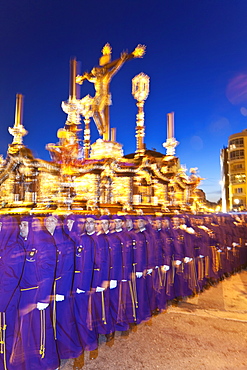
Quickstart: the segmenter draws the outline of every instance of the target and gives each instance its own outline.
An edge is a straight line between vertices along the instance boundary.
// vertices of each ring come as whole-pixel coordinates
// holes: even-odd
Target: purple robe
[[[179,228],[172,228],[172,232],[174,236],[175,241],[174,246],[174,261],[178,260],[183,262],[181,264],[175,267],[174,284],[174,293],[176,298],[180,298],[189,294],[187,288],[186,290],[185,282],[183,274],[183,266],[184,268],[183,260],[185,256],[186,258],[185,251],[185,243],[184,239],[185,239],[184,231]]]
[[[56,263],[56,250],[53,239],[46,231],[33,231],[29,224],[29,231],[27,239],[23,239],[20,235],[19,239],[26,251],[26,257],[25,264],[20,284],[19,322],[19,328],[13,350],[13,361],[17,370],[55,370],[59,365],[59,359],[57,351],[52,320],[51,298],[53,293],[53,287],[55,275]],[[41,310],[37,309],[37,302],[45,303],[49,303],[48,308]]]
[[[123,238],[120,237],[121,232],[106,233],[106,237],[108,241],[109,247],[110,268],[109,275],[109,280],[117,280],[117,285],[114,289],[109,289],[109,301],[110,307],[109,307],[112,324],[112,332],[116,331],[121,329],[121,323],[124,317],[122,297],[122,291],[123,269],[123,256],[122,252],[124,243]],[[122,330],[127,330],[128,326],[125,326]],[[118,322],[120,327],[117,326]]]
[[[204,229],[199,226],[193,225],[194,231],[195,229],[195,234],[193,238],[194,240],[195,256],[197,272],[198,284],[199,290],[203,290],[204,287],[207,283],[210,276],[210,257],[209,259],[210,251],[210,239],[208,234]]]
[[[147,253],[146,240],[145,235],[141,232],[131,234],[133,238],[133,277],[132,281],[136,307],[136,321],[138,324],[143,321],[148,320],[151,316],[151,312],[149,300],[145,275],[143,273],[143,276],[138,278],[136,275],[136,272],[144,272],[147,268]]]
[[[175,271],[174,262],[174,256],[175,250],[178,251],[179,249],[177,245],[177,241],[174,236],[173,231],[170,227],[166,228],[163,228],[161,232],[163,243],[163,265],[168,265],[170,268],[166,273],[164,285],[165,285],[165,293],[167,300],[172,300],[175,298],[174,285],[174,275]]]
[[[185,257],[190,257],[188,258],[193,259],[189,262],[184,262],[184,273],[183,271],[184,279],[184,289],[185,295],[190,295],[197,292],[199,289],[198,284],[197,273],[195,255],[196,257],[196,251],[194,247],[195,231],[191,227],[188,220],[187,220],[188,226],[189,227],[182,231],[184,231],[184,253]]]
[[[92,295],[90,291],[92,285],[94,261],[95,245],[93,238],[85,234],[77,237],[76,248],[75,269],[75,273],[73,287],[73,291],[75,315],[77,331],[78,333],[79,343],[78,347],[80,352],[87,350],[91,351],[96,349],[98,345],[97,338],[97,333],[93,324],[92,309]],[[77,289],[84,291],[80,293],[76,293]]]
[[[0,366],[3,370],[5,365],[7,369],[12,369],[13,367],[10,360],[14,339],[15,324],[17,320],[17,310],[19,295],[18,287],[23,269],[25,257],[24,249],[21,246],[17,241],[18,226],[14,218],[10,217],[6,217],[1,220],[2,224],[2,228],[0,232],[0,301],[1,337],[3,341],[0,345],[1,350],[0,359]]]
[[[65,359],[74,357],[77,352],[76,339],[74,339],[75,325],[75,320],[72,303],[71,295],[74,272],[75,246],[74,242],[70,238],[63,230],[60,223],[55,229],[53,236],[57,251],[57,257],[56,272],[54,286],[54,294],[53,307],[54,313],[53,317],[55,330],[55,335],[59,356],[60,358]],[[65,296],[63,301],[56,301],[56,294]]]
[[[150,273],[146,274],[145,281],[146,281],[148,297],[149,301],[149,305],[152,312],[157,308],[156,303],[156,288],[154,285],[154,280],[157,281],[156,277],[156,271],[154,270],[155,266],[155,257],[156,249],[157,249],[154,231],[149,224],[147,224],[144,230],[140,232],[144,235],[145,239],[145,243],[147,256],[147,269],[153,271]]]
[[[116,325],[116,330],[123,331],[128,329],[130,323],[136,323],[136,312],[133,288],[132,282],[131,278],[133,269],[133,245],[132,232],[128,232],[125,230],[121,230],[123,231],[117,232],[117,236],[120,238],[122,246],[122,259],[123,263],[122,270],[122,280],[119,287],[120,291],[120,295],[119,300],[121,306],[119,310],[118,321]]]
[[[92,296],[92,302],[93,320],[95,327],[99,334],[109,334],[113,332],[113,326],[112,321],[109,310],[109,288],[108,288],[101,292],[96,292],[96,288],[102,286],[103,281],[109,281],[110,265],[109,251],[109,247],[107,239],[105,234],[99,234],[93,233],[92,237],[95,243],[95,248],[94,267],[92,285],[94,292]]]
[[[171,267],[171,252],[168,248],[169,244],[166,244],[166,240],[165,233],[160,229],[154,232],[156,244],[155,251],[155,268],[153,272],[153,276],[155,293],[156,307],[161,311],[167,308],[167,301],[171,298],[167,293],[167,284],[171,285],[171,282],[167,281],[168,274],[170,274],[169,269],[167,272],[163,270],[162,266],[165,265]],[[170,288],[169,291],[170,293]]]

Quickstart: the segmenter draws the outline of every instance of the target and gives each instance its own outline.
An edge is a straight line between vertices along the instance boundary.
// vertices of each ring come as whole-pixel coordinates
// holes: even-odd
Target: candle
[[[167,114],[167,138],[169,139],[174,137],[174,112],[172,112]]]
[[[116,141],[116,128],[111,128],[111,141],[114,142]]]
[[[70,99],[73,100],[77,98],[76,89],[76,75],[77,63],[76,59],[71,59],[70,62]]]
[[[23,108],[23,95],[21,94],[16,94],[16,101],[15,118],[15,127],[22,125]]]

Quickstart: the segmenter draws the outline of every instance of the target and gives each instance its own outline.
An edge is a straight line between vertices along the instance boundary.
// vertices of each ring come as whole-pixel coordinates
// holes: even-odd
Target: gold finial
[[[112,49],[109,43],[106,43],[102,50],[102,54],[105,55],[110,55],[112,51]]]
[[[145,45],[138,44],[136,48],[135,49],[132,54],[133,54],[135,58],[142,58],[144,56],[146,47]]]

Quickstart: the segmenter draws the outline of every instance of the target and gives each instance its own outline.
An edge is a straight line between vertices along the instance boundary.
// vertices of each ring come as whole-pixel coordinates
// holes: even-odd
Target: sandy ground
[[[177,307],[169,306],[167,311],[152,318],[149,322],[138,325],[136,332],[132,331],[126,339],[117,332],[112,348],[106,345],[104,336],[100,338],[99,353],[97,359],[89,360],[89,353],[85,351],[83,370],[92,369],[133,369],[137,370],[146,369],[186,369],[190,370],[197,369],[207,369],[211,370],[220,369],[228,370],[247,369],[247,270],[235,275],[193,298],[182,301]],[[62,361],[61,370],[68,370],[73,369],[73,359]]]

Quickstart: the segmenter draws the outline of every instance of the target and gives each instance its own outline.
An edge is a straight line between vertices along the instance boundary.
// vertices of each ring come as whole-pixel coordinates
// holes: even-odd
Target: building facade
[[[231,211],[233,210],[238,211],[247,209],[247,185],[246,181],[247,173],[247,128],[241,132],[229,136],[227,148],[222,149],[221,154],[221,162],[222,184],[222,205],[223,211]]]

